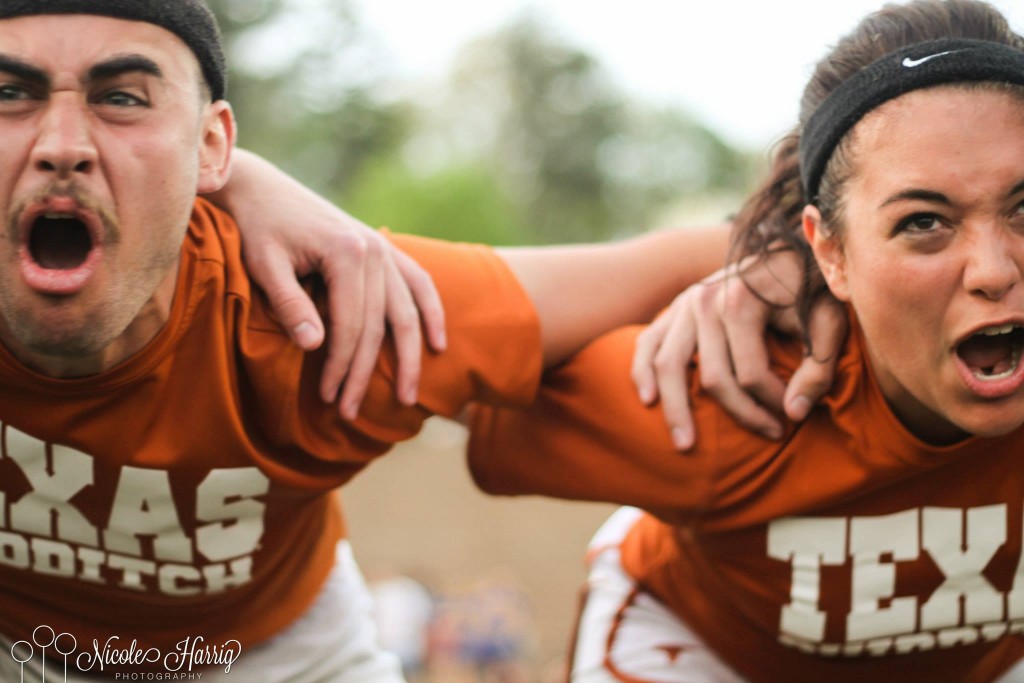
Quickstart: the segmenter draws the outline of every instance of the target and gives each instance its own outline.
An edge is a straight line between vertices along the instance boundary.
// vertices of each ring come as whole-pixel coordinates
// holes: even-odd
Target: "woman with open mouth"
[[[588,592],[576,631],[573,682],[709,682],[1022,681],[1024,650],[1024,365],[1024,41],[992,6],[973,0],[918,0],[871,14],[819,63],[804,93],[799,127],[780,145],[767,180],[738,217],[735,239],[745,256],[790,249],[808,256],[804,303],[825,287],[848,308],[852,332],[837,364],[836,384],[820,406],[776,442],[746,432],[691,380],[688,396],[698,433],[690,454],[677,453],[658,412],[636,402],[629,372],[637,329],[623,329],[600,339],[546,379],[538,402],[529,411],[483,409],[476,415],[470,458],[478,483],[490,492],[608,501],[627,505],[600,530],[591,547]],[[779,341],[771,347],[772,362],[785,372],[798,366],[801,345]]]

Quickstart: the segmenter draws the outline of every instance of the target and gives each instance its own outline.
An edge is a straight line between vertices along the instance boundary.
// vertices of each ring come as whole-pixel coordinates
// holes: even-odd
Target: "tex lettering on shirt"
[[[811,654],[839,657],[904,654],[993,641],[1009,633],[1024,633],[1024,557],[1007,557],[1011,515],[1022,515],[1021,505],[995,504],[968,508],[920,507],[880,516],[850,517],[793,517],[772,521],[768,527],[768,556],[791,566],[789,602],[782,607],[778,628],[779,642]],[[1004,571],[992,571],[994,566],[1017,566],[1009,582]],[[836,599],[848,591],[849,599]]]

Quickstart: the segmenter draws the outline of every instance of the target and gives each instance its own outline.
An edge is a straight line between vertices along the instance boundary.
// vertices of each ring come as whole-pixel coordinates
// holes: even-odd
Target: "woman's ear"
[[[226,183],[230,175],[231,161],[236,135],[235,122],[230,104],[224,100],[219,100],[208,105],[204,118],[200,142],[199,159],[200,163],[197,193],[202,194],[214,192],[222,188]]]
[[[815,258],[829,288],[834,296],[841,301],[849,301],[849,294],[845,266],[845,256],[839,238],[823,228],[821,214],[817,207],[808,204],[803,210],[802,219],[804,235],[814,254]]]

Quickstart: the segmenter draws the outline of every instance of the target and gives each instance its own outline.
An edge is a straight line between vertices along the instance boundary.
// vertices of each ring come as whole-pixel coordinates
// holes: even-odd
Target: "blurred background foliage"
[[[463,46],[443,82],[404,84],[395,74],[389,57],[346,0],[209,0],[223,27],[231,66],[229,94],[240,123],[240,144],[271,160],[368,223],[431,236],[496,244],[549,243],[616,238],[664,224],[722,220],[737,207],[754,171],[754,154],[731,147],[710,129],[678,109],[657,107],[631,97],[588,52],[566,41],[542,14],[529,10],[503,28]]]

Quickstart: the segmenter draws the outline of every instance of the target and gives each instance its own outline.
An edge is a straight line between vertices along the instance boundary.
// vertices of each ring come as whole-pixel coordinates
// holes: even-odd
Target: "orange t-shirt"
[[[1024,562],[1021,557],[1024,507],[1024,428],[998,439],[972,438],[951,447],[931,447],[912,436],[892,414],[866,362],[859,332],[854,332],[840,361],[835,388],[805,422],[789,426],[782,442],[767,441],[742,429],[691,379],[690,395],[698,437],[693,453],[675,452],[659,409],[641,406],[629,376],[637,328],[618,330],[587,347],[570,363],[546,376],[537,402],[527,411],[485,408],[476,413],[469,459],[476,481],[486,491],[499,494],[536,494],[634,505],[649,511],[625,538],[621,558],[628,574],[687,622],[726,661],[752,681],[820,682],[990,682],[1024,654]],[[797,349],[776,345],[772,352],[778,369],[792,373],[800,359]]]
[[[0,348],[0,421],[3,427],[0,484],[0,632],[10,640],[28,639],[40,624],[76,636],[80,651],[93,652],[93,640],[125,649],[136,638],[139,647],[171,652],[180,640],[202,636],[209,645],[235,639],[245,646],[264,640],[297,618],[314,599],[331,567],[343,524],[331,492],[396,442],[413,436],[430,414],[456,415],[469,400],[527,404],[539,381],[541,357],[539,325],[532,304],[503,261],[488,248],[395,236],[391,239],[432,273],[446,308],[450,349],[441,355],[425,354],[418,406],[402,407],[393,396],[394,354],[383,353],[359,418],[349,425],[316,392],[324,353],[304,355],[283,333],[242,268],[238,230],[228,216],[199,199],[185,239],[173,309],[166,325],[144,350],[104,374],[58,381],[31,372]]]

